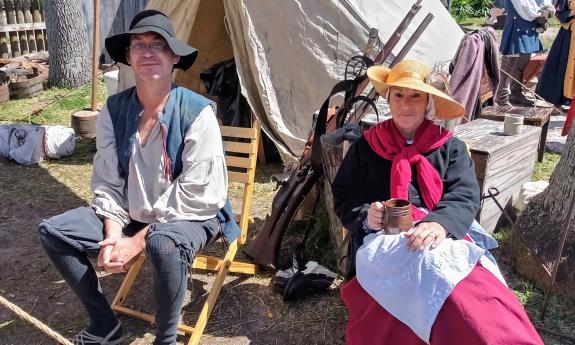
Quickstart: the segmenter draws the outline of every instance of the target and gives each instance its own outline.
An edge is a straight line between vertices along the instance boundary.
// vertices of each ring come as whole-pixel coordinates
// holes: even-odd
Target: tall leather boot
[[[504,106],[511,105],[509,101],[510,91],[510,85],[511,79],[507,74],[513,74],[513,63],[514,57],[505,55],[503,54],[500,69],[500,82],[494,98],[494,102],[499,106]]]
[[[512,105],[517,106],[530,107],[534,106],[534,101],[526,97],[523,91],[523,87],[518,83],[514,81],[511,81],[510,92],[509,100]],[[530,60],[530,54],[520,54],[519,56],[514,58],[513,67],[513,72],[512,77],[519,81],[523,83],[523,72]]]

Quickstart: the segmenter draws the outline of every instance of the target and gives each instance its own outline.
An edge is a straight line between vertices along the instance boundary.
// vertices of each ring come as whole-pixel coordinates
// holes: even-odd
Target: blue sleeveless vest
[[[167,129],[164,146],[170,161],[167,168],[172,181],[176,179],[183,170],[182,157],[185,135],[191,125],[203,109],[212,102],[208,99],[185,88],[173,85],[169,97],[163,111],[163,115],[160,120],[160,125]],[[129,162],[131,158],[132,149],[139,123],[139,115],[143,109],[137,97],[136,88],[132,87],[108,98],[107,105],[113,126],[118,160],[118,167],[119,175],[127,181],[129,170]],[[229,199],[216,216],[220,222],[223,234],[228,242],[233,241],[240,233],[239,227],[235,221]]]
[[[520,16],[510,0],[505,0],[506,19],[504,25],[500,46],[500,52],[504,55],[525,54],[529,54],[541,51],[543,48],[539,38],[539,34],[536,30],[537,27],[535,22],[525,20]],[[534,0],[539,6],[543,6],[543,0]]]

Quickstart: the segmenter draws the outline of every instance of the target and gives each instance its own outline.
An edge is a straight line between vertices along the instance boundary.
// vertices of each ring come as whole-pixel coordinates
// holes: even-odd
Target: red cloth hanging
[[[491,344],[526,345],[544,345],[516,296],[490,272],[478,264],[469,275],[456,286],[441,308],[431,331],[430,345],[482,345]],[[380,344],[425,345],[426,343],[401,322],[394,317],[376,302],[360,285],[355,277],[341,288],[341,295],[349,311],[350,315],[346,330],[346,343],[352,345],[375,345]]]

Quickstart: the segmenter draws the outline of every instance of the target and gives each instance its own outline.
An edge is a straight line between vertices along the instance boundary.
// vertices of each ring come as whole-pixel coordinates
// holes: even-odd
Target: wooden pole
[[[92,76],[92,84],[91,107],[92,112],[97,110],[97,77],[99,58],[99,31],[100,5],[99,0],[94,0],[94,9],[93,32],[93,53]]]

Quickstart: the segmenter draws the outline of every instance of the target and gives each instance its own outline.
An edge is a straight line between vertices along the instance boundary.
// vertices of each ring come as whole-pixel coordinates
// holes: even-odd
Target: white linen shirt
[[[536,1],[532,0],[511,0],[511,4],[512,3],[519,16],[528,21],[532,21],[541,15],[541,10],[543,6],[548,5],[552,8],[553,6],[551,0],[544,0],[542,6],[538,5]]]
[[[127,182],[119,175],[116,145],[113,126],[108,109],[105,105],[100,113],[96,132],[97,136],[96,144],[97,152],[94,158],[91,187],[94,194],[92,205],[98,214],[116,221],[125,227],[131,219],[146,223],[161,223],[186,220],[204,220],[213,218],[224,205],[227,197],[227,172],[221,135],[216,117],[211,106],[206,106],[191,125],[185,136],[182,157],[183,168],[181,173],[173,182],[167,181],[165,173],[166,155],[159,118],[150,132],[146,143],[142,144],[138,132],[133,143]]]

